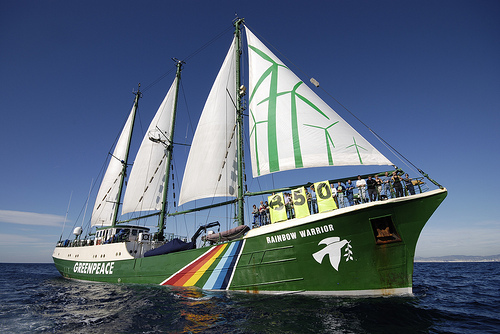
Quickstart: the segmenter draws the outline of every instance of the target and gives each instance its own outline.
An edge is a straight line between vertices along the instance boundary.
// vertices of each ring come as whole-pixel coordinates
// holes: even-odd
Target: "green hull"
[[[106,245],[78,247],[56,247],[53,258],[56,266],[63,276],[79,280],[130,283],[161,284],[175,286],[193,286],[204,289],[217,290],[231,290],[261,293],[299,292],[304,293],[340,295],[394,295],[411,293],[414,255],[416,244],[421,231],[427,221],[448,194],[444,189],[402,198],[370,203],[313,215],[300,219],[294,219],[253,229],[242,239],[208,247],[157,256],[125,259],[115,258],[121,252],[116,245],[106,253]],[[90,259],[82,253],[93,250],[101,251],[100,255],[96,253]]]

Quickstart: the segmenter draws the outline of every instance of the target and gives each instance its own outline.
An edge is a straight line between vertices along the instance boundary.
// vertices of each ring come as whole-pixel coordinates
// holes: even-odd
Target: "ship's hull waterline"
[[[127,248],[127,243],[73,247],[56,247],[53,257],[56,267],[64,277],[81,280],[120,283],[159,284],[174,286],[191,286],[211,290],[232,290],[257,293],[277,293],[294,292],[308,294],[335,295],[398,295],[411,294],[414,252],[420,232],[430,217],[447,195],[446,188],[416,195],[369,203],[312,215],[299,219],[293,219],[253,229],[242,239],[200,248],[163,255],[135,258],[129,254],[132,250]]]

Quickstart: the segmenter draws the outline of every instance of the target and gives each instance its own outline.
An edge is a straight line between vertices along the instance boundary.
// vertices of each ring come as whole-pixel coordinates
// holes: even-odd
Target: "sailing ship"
[[[277,189],[255,192],[245,191],[243,135],[244,101],[248,102],[248,125],[252,173],[254,177],[290,170],[327,166],[379,165],[398,175],[401,171],[355,130],[276,57],[244,24],[243,18],[234,21],[234,38],[207,99],[193,138],[181,185],[179,205],[203,198],[231,198],[196,210],[223,205],[235,205],[238,226],[230,230],[216,233],[210,229],[220,228],[220,222],[216,221],[200,226],[191,239],[171,238],[164,233],[169,217],[194,211],[168,212],[166,205],[178,94],[182,64],[179,60],[174,81],[144,136],[125,187],[130,144],[135,115],[141,93],[137,92],[132,110],[118,140],[96,198],[91,220],[91,230],[83,237],[81,227],[74,229],[75,239],[59,240],[53,254],[54,264],[63,277],[87,281],[154,284],[215,290],[226,290],[259,293],[294,293],[351,296],[403,295],[412,293],[413,260],[418,237],[425,224],[447,195],[447,190],[422,172],[435,190],[424,189],[413,195],[348,205],[339,204],[334,201],[330,184],[349,179],[328,180]],[[245,201],[251,196],[268,196],[271,224],[249,228],[244,219]],[[243,27],[247,36],[249,74],[248,91],[240,80],[240,63]],[[157,216],[159,221],[156,231],[137,222]],[[135,212],[147,213],[134,220],[119,221],[120,214]],[[308,207],[316,202],[306,197],[312,185],[316,196],[318,212]],[[287,204],[282,192],[291,193],[291,204]]]

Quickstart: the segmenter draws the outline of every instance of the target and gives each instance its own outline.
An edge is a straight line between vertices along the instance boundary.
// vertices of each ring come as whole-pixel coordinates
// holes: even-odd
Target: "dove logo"
[[[342,240],[338,237],[329,237],[320,241],[317,245],[326,245],[323,249],[311,255],[320,265],[327,254],[330,260],[330,263],[334,269],[338,271],[339,264],[342,256],[341,255],[342,248],[347,245],[345,254],[343,255],[346,257],[346,261],[353,260],[352,256],[352,252],[350,242],[346,240]]]

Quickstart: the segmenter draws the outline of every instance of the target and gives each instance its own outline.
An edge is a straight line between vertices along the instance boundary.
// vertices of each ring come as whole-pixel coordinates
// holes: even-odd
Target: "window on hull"
[[[375,218],[371,218],[370,221],[375,238],[376,244],[384,244],[396,242],[402,242],[401,238],[397,232],[392,220],[392,216],[388,215],[388,216],[379,217]]]

